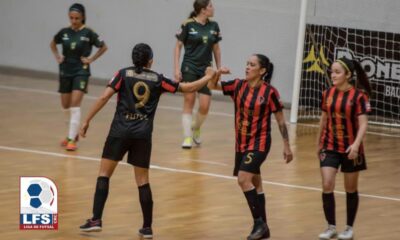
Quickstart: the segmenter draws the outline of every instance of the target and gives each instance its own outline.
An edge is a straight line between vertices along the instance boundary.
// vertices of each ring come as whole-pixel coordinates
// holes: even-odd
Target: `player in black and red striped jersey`
[[[218,70],[215,78],[207,84],[210,89],[222,90],[225,95],[229,95],[234,102],[235,108],[235,124],[236,146],[235,166],[233,174],[238,177],[238,182],[247,200],[254,219],[254,226],[252,231],[247,239],[267,239],[271,236],[267,223],[265,208],[265,197],[262,187],[262,181],[260,173],[260,168],[267,156],[271,146],[271,115],[274,114],[279,126],[284,142],[284,158],[287,164],[294,158],[290,148],[287,128],[282,110],[283,106],[280,101],[278,91],[272,86],[269,83],[273,73],[273,65],[266,56],[259,54],[255,54],[250,57],[247,63],[245,79],[237,79],[229,81],[218,82],[219,75],[229,73],[229,69],[225,68]]]
[[[362,141],[366,132],[368,121],[367,114],[371,111],[368,96],[371,91],[367,75],[360,64],[356,61],[345,58],[335,60],[331,67],[331,78],[334,85],[323,92],[321,109],[322,113],[320,123],[320,132],[318,140],[318,152],[321,170],[323,190],[322,198],[325,217],[328,223],[328,227],[324,232],[319,235],[320,239],[330,239],[337,235],[336,227],[334,190],[336,174],[340,166],[344,174],[344,178],[347,202],[347,225],[345,230],[337,236],[340,239],[353,239],[353,226],[359,202],[357,190],[359,171],[366,169],[366,161]],[[352,80],[356,71],[356,79]]]
[[[119,70],[109,83],[103,94],[92,107],[81,128],[80,135],[85,137],[90,121],[105,105],[114,93],[118,93],[118,100],[116,110],[103,151],[93,204],[93,217],[79,228],[83,231],[101,231],[102,225],[101,219],[109,188],[109,180],[115,168],[124,155],[128,152],[128,163],[134,166],[135,177],[139,192],[139,197],[143,215],[143,226],[138,233],[144,238],[151,238],[153,234],[151,226],[152,222],[153,201],[148,176],[152,144],[153,122],[160,96],[164,92],[174,93],[178,90],[184,92],[194,92],[205,86],[215,74],[213,68],[207,68],[204,77],[191,83],[177,83],[150,69],[153,62],[153,52],[147,44],[136,44],[132,51],[132,59],[134,66]]]

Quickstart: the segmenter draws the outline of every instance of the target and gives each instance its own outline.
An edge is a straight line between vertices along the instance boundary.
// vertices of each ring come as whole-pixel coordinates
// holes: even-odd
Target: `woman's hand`
[[[88,57],[81,57],[82,64],[83,63],[88,65],[91,64],[93,61],[93,59]]]
[[[180,70],[176,70],[174,75],[176,83],[177,82],[181,82],[182,80],[182,74]]]
[[[80,136],[85,137],[86,137],[86,133],[89,127],[89,122],[84,122],[81,127],[80,130]]]
[[[60,55],[59,54],[56,58],[56,61],[59,63],[57,64],[61,64],[64,60],[64,56]]]
[[[358,156],[359,145],[358,147],[356,144],[353,144],[351,145],[347,148],[346,153],[348,153],[348,158],[351,159],[356,159]]]

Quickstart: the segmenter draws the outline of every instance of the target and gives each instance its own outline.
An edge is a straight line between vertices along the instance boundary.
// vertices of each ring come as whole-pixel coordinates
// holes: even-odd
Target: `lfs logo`
[[[20,230],[58,230],[58,207],[57,188],[53,181],[45,177],[20,177]]]

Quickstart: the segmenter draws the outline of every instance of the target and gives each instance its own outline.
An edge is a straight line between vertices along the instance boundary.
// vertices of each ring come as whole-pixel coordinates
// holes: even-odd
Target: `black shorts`
[[[341,172],[356,172],[360,171],[365,170],[367,169],[365,155],[363,154],[359,154],[359,156],[355,159],[349,159],[347,155],[349,154],[345,153],[341,153],[322,149],[320,152],[319,156],[320,160],[320,167],[332,167],[338,169],[340,165],[341,167]]]
[[[245,152],[236,152],[235,157],[235,164],[234,168],[233,173],[234,176],[238,176],[238,171],[243,171],[252,173],[256,174],[260,174],[260,168],[262,164],[265,160],[268,154],[268,152],[253,151],[247,151]]]
[[[87,93],[88,84],[89,78],[89,76],[83,76],[77,75],[79,76],[65,77],[61,77],[60,75],[59,84],[59,88],[58,92],[61,93],[70,93],[74,90],[79,90],[85,93]]]
[[[128,157],[127,162],[132,165],[139,167],[145,168],[149,168],[151,155],[152,143],[150,139],[132,139],[120,138],[108,136],[103,149],[102,158],[108,159],[116,161],[121,161],[127,151],[128,153]]]
[[[192,73],[182,73],[182,82],[193,82],[203,77],[205,75],[199,75]],[[208,89],[207,85],[206,85],[196,92],[203,94],[211,96],[211,92],[209,88]]]

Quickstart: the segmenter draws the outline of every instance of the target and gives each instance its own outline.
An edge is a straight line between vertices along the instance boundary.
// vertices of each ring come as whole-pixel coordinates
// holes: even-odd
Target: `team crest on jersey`
[[[203,36],[202,39],[203,39],[203,43],[206,44],[208,41],[208,36]]]
[[[261,104],[265,102],[265,97],[263,96],[259,96],[258,99],[259,104]]]
[[[71,50],[74,50],[76,47],[76,42],[72,42],[70,46]]]

